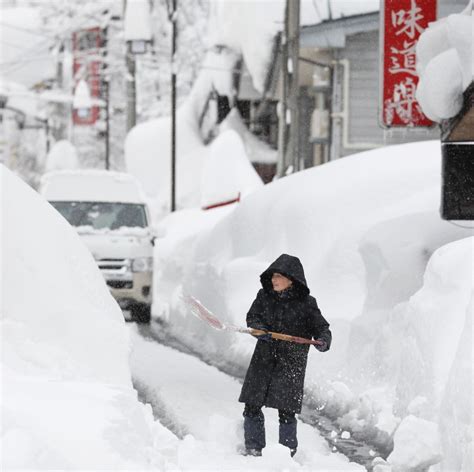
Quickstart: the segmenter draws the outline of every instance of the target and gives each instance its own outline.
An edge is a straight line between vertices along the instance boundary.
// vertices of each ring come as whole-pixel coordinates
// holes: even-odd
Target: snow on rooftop
[[[285,0],[262,0],[252,1],[220,0],[212,0],[211,16],[210,21],[210,38],[211,44],[226,45],[242,55],[253,80],[253,85],[259,92],[263,91],[266,72],[270,59],[273,43],[273,39],[278,32],[283,30],[285,4]],[[301,25],[315,24],[328,19],[330,16],[334,19],[346,16],[379,10],[379,0],[354,1],[350,0],[331,0],[331,14],[327,7],[327,1],[301,0],[300,17]]]
[[[473,81],[474,48],[473,43],[474,19],[471,0],[465,10],[459,14],[452,14],[433,23],[423,32],[417,44],[417,71],[420,77],[416,96],[426,116],[436,122],[453,117],[461,110],[463,102],[463,93]]]
[[[140,203],[144,203],[145,199],[138,181],[132,176],[128,174],[118,172],[95,170],[83,170],[75,171],[66,170],[62,171],[54,171],[46,174],[42,177],[40,193],[49,201],[85,201],[108,202]]]

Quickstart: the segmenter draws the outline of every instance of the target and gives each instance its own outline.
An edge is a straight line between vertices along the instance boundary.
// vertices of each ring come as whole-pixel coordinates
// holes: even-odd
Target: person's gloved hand
[[[257,335],[253,334],[253,336],[259,340],[261,340],[267,342],[271,340],[272,339],[271,334],[267,332],[268,330],[268,329],[262,326],[257,326],[259,327],[252,327],[253,329],[257,329],[265,332],[266,333]]]
[[[256,335],[254,336],[259,340],[267,342],[271,341],[272,337],[271,333],[264,333],[266,334]]]
[[[319,351],[321,352],[325,352],[327,350],[328,346],[326,341],[322,339],[317,339],[318,344],[314,344],[315,348]]]

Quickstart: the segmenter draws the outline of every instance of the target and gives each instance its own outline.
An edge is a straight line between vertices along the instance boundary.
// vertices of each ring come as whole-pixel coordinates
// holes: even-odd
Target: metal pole
[[[110,146],[109,142],[110,136],[110,118],[109,101],[110,103],[109,96],[109,79],[107,76],[104,81],[105,103],[105,122],[106,126],[104,140],[105,138],[105,169],[108,170],[110,169]]]
[[[287,163],[292,162],[294,171],[298,171],[300,167],[299,122],[299,76],[298,72],[299,66],[299,44],[300,22],[300,0],[289,0],[288,19],[288,29],[289,33],[288,37],[289,63],[289,104],[290,114],[289,137],[289,144],[287,152],[291,154],[287,159]]]
[[[136,72],[136,66],[134,54],[131,51],[131,47],[129,43],[127,50],[126,56],[126,60],[128,75],[126,83],[127,83],[127,132],[134,127],[136,123],[136,78],[135,80]]]
[[[285,10],[284,30],[282,34],[281,47],[281,84],[280,105],[279,128],[279,133],[277,173],[277,177],[281,177],[285,174],[286,167],[287,133],[287,125],[286,121],[287,109],[287,94],[288,72],[288,18],[289,0],[287,0]]]
[[[49,121],[47,118],[45,121],[45,126],[46,150],[46,154],[48,154],[50,150],[50,137],[49,139],[50,133]]]
[[[177,0],[172,0],[172,7],[171,17],[172,25],[172,40],[171,63],[171,139],[171,212],[176,211],[176,63],[175,59],[177,38]]]

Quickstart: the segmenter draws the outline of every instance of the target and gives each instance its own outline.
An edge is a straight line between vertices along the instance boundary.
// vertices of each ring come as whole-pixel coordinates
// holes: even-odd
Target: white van
[[[152,300],[153,248],[155,238],[151,228],[149,211],[138,182],[130,175],[123,173],[98,170],[78,170],[76,171],[58,171],[47,173],[42,177],[40,192],[78,232],[85,243],[92,253],[113,295],[123,309],[130,310],[133,319],[140,322],[148,322],[150,318],[150,309]]]

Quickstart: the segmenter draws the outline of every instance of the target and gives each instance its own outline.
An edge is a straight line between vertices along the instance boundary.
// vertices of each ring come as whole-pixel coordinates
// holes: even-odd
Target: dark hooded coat
[[[328,350],[331,342],[331,333],[327,321],[323,318],[314,297],[310,296],[301,262],[297,257],[283,254],[260,276],[262,286],[247,315],[247,327],[261,329],[308,338],[321,339],[326,341]],[[300,413],[301,409],[307,357],[310,345],[271,339],[270,341],[258,340],[243,385],[239,401],[256,406],[263,406]],[[275,271],[292,280],[293,284],[291,288],[282,292],[274,291],[271,281],[272,275]]]

